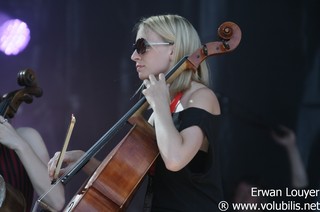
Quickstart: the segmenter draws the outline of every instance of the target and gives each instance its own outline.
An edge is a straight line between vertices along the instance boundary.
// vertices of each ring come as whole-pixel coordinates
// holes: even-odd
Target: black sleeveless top
[[[34,192],[32,184],[24,167],[16,153],[12,150],[1,144],[0,145],[0,173],[4,179],[6,183],[8,183],[13,187],[18,190],[24,195],[26,202],[27,206],[26,211],[31,211],[31,208],[33,200],[33,196]]]
[[[189,108],[177,113],[173,113],[173,118],[176,128],[180,131],[191,126],[196,126],[200,127],[207,138],[209,143],[209,147],[208,152],[199,151],[189,164],[180,171],[174,172],[167,170],[163,161],[159,155],[156,165],[156,173],[152,180],[154,194],[152,204],[152,211],[155,212],[173,211],[190,212],[198,211],[205,212],[221,211],[218,208],[218,204],[223,198],[221,173],[219,161],[219,155],[217,139],[220,123],[219,125],[220,116],[213,115],[204,110],[197,108]]]

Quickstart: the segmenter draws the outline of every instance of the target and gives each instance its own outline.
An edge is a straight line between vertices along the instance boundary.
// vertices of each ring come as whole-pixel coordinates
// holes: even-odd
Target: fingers
[[[149,79],[151,84],[154,84],[156,81],[157,83],[157,81],[156,77],[152,74],[150,76],[149,74]]]
[[[146,79],[143,81],[144,86],[147,88],[151,87],[150,86],[150,81]]]
[[[157,80],[156,79],[154,75],[149,75],[149,79],[145,79],[143,82],[146,88],[149,88],[150,86],[155,84]]]
[[[4,119],[0,121],[0,124],[3,124],[7,122],[9,120],[6,119]]]
[[[151,85],[155,85],[156,81],[156,80],[154,76],[155,75],[149,75],[149,79],[145,79],[143,82],[144,85],[146,89],[143,90],[142,93],[145,94],[146,90],[147,89],[150,88]]]
[[[67,151],[64,156],[63,161],[63,165],[64,167],[59,170],[58,176],[60,176],[65,173],[65,171],[69,169],[84,153],[82,150],[74,150],[70,151]],[[53,157],[49,160],[48,165],[48,173],[51,180],[55,177],[55,171],[57,167],[57,165],[61,152],[56,152]]]
[[[55,172],[58,160],[61,152],[56,152],[53,157],[49,160],[48,165],[48,170],[49,178],[52,180],[54,176],[54,172]]]
[[[149,79],[145,79],[143,82],[143,84],[144,84],[147,89],[148,87],[149,89],[150,85],[155,85],[157,82],[166,83],[165,80],[166,82],[165,75],[162,73],[160,73],[158,77],[160,79],[158,80],[153,74],[149,75]]]
[[[8,122],[8,120],[1,116],[0,117],[0,124],[4,124]]]
[[[160,73],[159,76],[159,81],[163,82],[167,79],[165,79],[165,75],[162,73]]]
[[[154,75],[153,74],[149,75],[149,78],[144,80],[143,83],[145,87],[146,88],[142,90],[142,94],[146,97],[149,104],[152,105],[152,102],[154,102],[156,97],[167,95],[169,89],[169,85],[166,82],[165,75],[162,73],[160,73],[157,77]],[[158,80],[157,78],[158,76]]]

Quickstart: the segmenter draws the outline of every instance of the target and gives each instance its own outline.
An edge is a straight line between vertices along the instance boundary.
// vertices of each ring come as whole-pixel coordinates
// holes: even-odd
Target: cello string
[[[144,85],[142,82],[141,85],[139,87],[131,97],[130,100],[131,100],[140,92],[141,94],[142,89],[143,91]],[[141,96],[140,95],[140,97],[141,97]]]
[[[34,205],[32,212],[36,212],[39,204],[46,209],[50,210],[51,211],[56,211],[53,209],[48,205],[42,201],[45,196],[49,193],[61,182],[61,178],[60,178],[56,180],[54,184],[52,184],[52,185],[48,191],[47,191],[38,198]]]

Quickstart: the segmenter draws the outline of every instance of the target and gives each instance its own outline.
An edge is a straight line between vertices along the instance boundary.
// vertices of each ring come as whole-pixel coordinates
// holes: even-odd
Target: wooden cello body
[[[82,190],[74,197],[65,210],[66,211],[121,211],[125,210],[127,206],[146,173],[155,160],[159,153],[156,143],[154,132],[151,126],[143,127],[136,123],[130,130],[130,131],[112,151],[108,155],[103,161]],[[124,157],[124,155],[129,156],[131,157]]]
[[[22,193],[16,189],[11,186],[10,184],[6,183],[2,176],[0,174],[0,211],[5,212],[15,211],[19,211],[23,212],[26,211],[26,202],[24,197]]]
[[[64,176],[62,178],[62,183],[66,183],[70,177],[76,173],[107,141],[124,122],[129,122],[132,126],[131,130],[113,150],[106,157],[94,173],[84,187],[80,189],[67,206],[64,211],[125,211],[139,185],[151,166],[159,155],[159,153],[156,142],[156,137],[153,128],[142,118],[142,114],[148,106],[147,102],[143,98],[121,119],[116,123],[114,127],[110,130],[93,146],[87,152],[79,161],[79,165]],[[231,22],[224,22],[218,29],[218,34],[221,40],[208,43],[204,45],[190,56],[186,56],[171,69],[166,76],[166,81],[170,83],[182,72],[187,69],[197,70],[202,61],[210,56],[228,53],[236,48],[240,42],[241,38],[241,32],[239,27],[235,24]]]

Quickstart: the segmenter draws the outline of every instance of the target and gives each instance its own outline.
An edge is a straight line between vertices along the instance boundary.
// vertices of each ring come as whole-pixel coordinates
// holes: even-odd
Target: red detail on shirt
[[[181,99],[183,94],[182,92],[178,92],[174,98],[171,102],[170,105],[170,109],[171,113],[174,113],[178,104]]]

